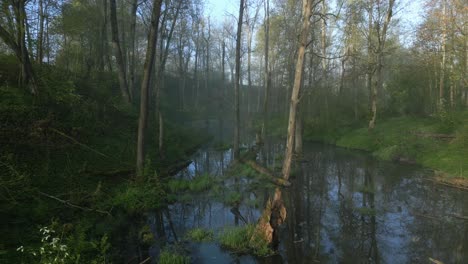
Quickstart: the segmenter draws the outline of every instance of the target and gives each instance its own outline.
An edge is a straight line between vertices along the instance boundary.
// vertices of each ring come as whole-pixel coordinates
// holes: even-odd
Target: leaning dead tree
[[[310,20],[312,13],[312,9],[314,0],[303,0],[302,11],[302,23],[296,62],[295,73],[290,105],[288,128],[286,151],[283,165],[282,174],[283,180],[287,182],[290,176],[294,146],[297,112],[298,108],[300,91],[303,71],[304,58],[309,36]],[[284,206],[281,196],[281,189],[277,186],[273,199],[269,199],[250,242],[252,247],[255,247],[257,243],[266,242],[274,247],[277,244],[278,240],[277,228],[283,223],[286,217],[286,209]]]

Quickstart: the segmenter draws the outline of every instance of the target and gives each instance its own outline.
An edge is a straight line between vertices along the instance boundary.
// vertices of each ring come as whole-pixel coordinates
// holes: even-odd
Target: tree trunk
[[[306,47],[308,43],[308,39],[310,23],[310,19],[312,11],[313,0],[303,0],[303,12],[302,25],[296,64],[294,82],[292,90],[290,106],[288,128],[287,140],[286,145],[286,151],[282,171],[283,178],[288,181],[291,171],[292,160],[294,144],[295,131],[296,127],[296,117],[301,85],[303,71],[303,67],[305,52]]]
[[[138,7],[138,0],[133,0],[132,3],[131,7],[130,36],[130,51],[131,53],[129,59],[129,93],[131,94],[135,94],[135,83],[136,61],[136,55],[135,57],[136,50],[135,46],[136,38],[135,40],[136,34],[136,20],[137,16],[136,15]]]
[[[44,25],[44,5],[43,0],[39,0],[38,6],[39,10],[39,27],[37,45],[37,62],[38,64],[42,64],[43,56],[44,58],[43,53]]]
[[[110,0],[110,17],[112,37],[112,42],[115,53],[117,63],[119,84],[121,92],[125,102],[130,103],[131,100],[128,89],[126,74],[122,51],[119,39],[118,27],[116,9],[116,0]]]
[[[144,164],[145,160],[145,149],[148,115],[149,89],[151,78],[151,74],[153,71],[154,62],[156,50],[156,46],[158,34],[157,34],[161,10],[162,0],[154,0],[153,5],[150,29],[148,36],[148,42],[143,74],[143,78],[141,87],[140,110],[137,146],[137,154],[136,175],[141,179],[143,175]]]
[[[395,0],[389,0],[388,7],[386,13],[386,17],[384,21],[383,27],[381,31],[377,27],[377,33],[378,45],[376,54],[377,58],[376,72],[377,78],[372,88],[372,94],[371,99],[372,103],[371,108],[371,112],[372,116],[368,127],[369,131],[371,131],[375,128],[377,113],[377,99],[378,101],[377,94],[379,89],[382,89],[383,83],[383,70],[384,52],[388,27],[390,23],[393,13],[393,9]]]
[[[303,148],[303,119],[300,109],[299,111],[298,109],[296,118],[297,118],[295,133],[295,148],[294,153],[299,156],[303,155],[302,154]]]
[[[264,90],[263,113],[263,119],[261,131],[261,139],[265,141],[266,134],[266,130],[265,126],[268,119],[268,105],[270,80],[269,67],[269,22],[270,24],[269,17],[269,0],[266,0],[264,5],[265,19],[264,23],[265,37],[264,64],[265,62],[264,69]]]
[[[238,21],[237,32],[236,47],[235,64],[236,62],[235,68],[236,67],[234,88],[235,98],[235,120],[234,143],[234,160],[238,160],[240,157],[240,152],[239,148],[240,140],[240,116],[239,101],[240,79],[240,64],[241,42],[242,25],[244,6],[244,0],[240,0],[239,14]]]
[[[183,1],[179,0],[178,6],[177,6],[175,15],[174,15],[173,19],[165,45],[163,45],[163,39],[161,35],[161,53],[159,66],[157,72],[160,77],[156,82],[156,117],[159,121],[158,130],[158,148],[160,156],[164,158],[164,150],[163,141],[164,129],[163,116],[161,106],[161,90],[164,86],[164,80],[165,68],[167,60],[169,53],[169,48],[172,38],[175,27],[180,11]]]
[[[21,62],[22,85],[27,86],[32,94],[37,95],[38,91],[38,86],[33,68],[31,62],[27,46],[26,45],[26,23],[25,0],[20,0],[14,3],[13,8],[15,15],[16,25],[17,29],[16,36],[16,41],[14,35],[6,30],[1,24],[0,27],[0,37],[15,54],[17,58]]]
[[[446,58],[447,32],[446,11],[446,4],[447,6],[446,0],[443,0],[443,18],[442,16],[443,22],[442,41],[442,45],[441,49],[442,55],[441,66],[439,84],[439,111],[443,111],[445,109],[444,88],[445,77],[446,63]]]

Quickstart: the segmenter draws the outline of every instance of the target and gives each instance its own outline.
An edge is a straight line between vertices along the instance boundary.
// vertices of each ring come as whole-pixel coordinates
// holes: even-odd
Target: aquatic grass
[[[203,175],[197,176],[190,180],[186,179],[173,179],[169,180],[167,184],[169,189],[173,193],[177,193],[189,191],[195,193],[202,192],[211,189],[215,182],[215,178],[207,173]]]
[[[252,235],[254,230],[254,226],[250,225],[245,225],[247,226],[226,227],[221,233],[218,238],[221,245],[223,247],[233,251],[237,253],[245,253],[249,252],[249,241]]]
[[[214,239],[214,235],[212,230],[209,230],[201,228],[195,228],[193,229],[188,231],[186,236],[188,240],[190,240],[196,242],[206,242],[211,241]]]
[[[251,225],[244,225],[246,226],[227,227],[222,231],[218,238],[219,242],[221,246],[236,253],[241,254],[247,253],[252,254],[258,256],[268,256],[273,254],[274,252],[271,250],[266,241],[255,241],[253,244],[251,241],[252,236],[255,230],[255,226]]]
[[[161,264],[189,264],[190,262],[190,257],[186,256],[173,252],[167,250],[163,250],[160,255],[159,258],[158,263]]]

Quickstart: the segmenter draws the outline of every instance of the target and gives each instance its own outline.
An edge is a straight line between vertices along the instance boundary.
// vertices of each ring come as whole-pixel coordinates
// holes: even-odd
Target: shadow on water
[[[222,249],[215,243],[190,243],[192,263],[393,263],[428,263],[430,258],[445,263],[462,263],[468,259],[468,222],[455,216],[468,216],[468,193],[438,185],[424,179],[432,173],[420,167],[377,161],[365,153],[315,143],[305,145],[303,159],[295,164],[296,169],[291,179],[292,186],[283,190],[283,198],[287,211],[287,219],[280,229],[279,256],[267,258],[256,258],[248,255],[238,256]],[[222,179],[213,187],[221,190],[217,196],[208,191],[171,205],[161,219],[169,243],[175,241],[174,233],[181,238],[190,229],[200,227],[213,230],[216,235],[226,226],[243,225],[239,215],[249,223],[256,223],[273,188],[249,184],[250,178],[229,179],[225,174],[232,159],[231,150],[219,151],[208,148],[200,150],[192,158],[193,162],[176,176],[180,178],[191,179],[203,174],[209,174]],[[257,157],[258,162],[279,170],[285,146],[280,143],[268,142]],[[234,192],[242,195],[237,205],[226,202],[226,198]]]

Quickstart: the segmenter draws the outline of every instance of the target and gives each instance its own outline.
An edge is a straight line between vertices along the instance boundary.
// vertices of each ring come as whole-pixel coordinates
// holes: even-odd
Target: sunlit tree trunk
[[[313,0],[303,0],[303,11],[302,24],[299,45],[297,55],[297,60],[295,70],[294,82],[291,96],[289,116],[285,158],[284,159],[282,171],[282,175],[285,180],[289,179],[291,171],[292,160],[294,144],[294,138],[295,136],[297,112],[301,85],[303,70],[303,66],[306,46],[308,45],[308,39],[310,23],[311,11],[313,3]]]

